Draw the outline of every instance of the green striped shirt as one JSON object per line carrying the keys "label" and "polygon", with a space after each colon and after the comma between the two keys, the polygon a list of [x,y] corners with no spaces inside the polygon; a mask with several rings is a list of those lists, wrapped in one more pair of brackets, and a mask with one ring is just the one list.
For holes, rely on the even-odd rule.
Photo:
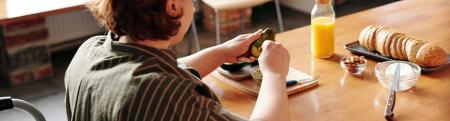
{"label": "green striped shirt", "polygon": [[124,43],[119,43],[113,38],[111,33],[106,36],[99,36],[93,37],[82,44],[76,53],[66,72],[65,78],[66,96],[66,108],[68,117],[70,121],[157,121],[187,120],[192,121],[204,121],[209,120],[214,121],[243,120],[243,119],[224,110],[221,105],[218,99],[208,86],[201,82],[199,78],[193,75],[200,76],[194,69],[190,68],[186,65],[177,63],[175,55],[172,51],[153,48],[136,44]]}

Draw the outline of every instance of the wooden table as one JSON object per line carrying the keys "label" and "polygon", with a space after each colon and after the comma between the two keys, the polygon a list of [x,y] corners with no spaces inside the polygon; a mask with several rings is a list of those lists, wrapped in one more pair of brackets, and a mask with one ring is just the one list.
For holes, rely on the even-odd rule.
{"label": "wooden table", "polygon": [[86,0],[63,0],[65,1],[57,0],[0,0],[0,25],[2,24],[6,24],[11,22],[18,21],[28,18],[33,17],[44,17],[50,15],[62,13],[72,11],[81,10],[85,9],[84,4]]}
{"label": "wooden table", "polygon": [[[290,108],[292,120],[300,120],[311,121],[315,120],[334,121],[347,120],[370,121],[379,121],[384,120],[384,112],[388,91],[377,80],[374,74],[374,68],[377,62],[369,61],[366,69],[363,74],[359,77],[348,75],[341,68],[338,61],[341,57],[351,54],[343,46],[347,43],[356,41],[361,30],[365,27],[372,24],[383,25],[398,29],[402,32],[422,38],[427,41],[438,44],[450,53],[450,0],[405,0],[346,16],[336,19],[336,47],[335,54],[332,58],[326,59],[320,59],[311,57],[310,50],[310,28],[309,26],[281,33],[277,35],[277,40],[281,41],[289,51],[291,56],[291,66],[301,70],[312,75],[320,75],[318,87],[293,95],[289,97]],[[424,120],[428,121],[439,120],[450,121],[450,67],[448,66],[442,70],[427,74],[422,74],[419,80],[413,88],[397,95],[397,101],[394,112],[396,120]],[[213,77],[207,76],[204,80],[217,94],[220,98],[224,107],[238,114],[249,117],[257,98],[242,92],[224,83]]]}

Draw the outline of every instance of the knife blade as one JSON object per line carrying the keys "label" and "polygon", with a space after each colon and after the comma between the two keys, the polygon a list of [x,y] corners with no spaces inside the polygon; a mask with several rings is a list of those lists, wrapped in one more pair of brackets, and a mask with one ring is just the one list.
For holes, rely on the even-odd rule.
{"label": "knife blade", "polygon": [[396,66],[395,72],[393,76],[393,81],[391,86],[392,90],[396,91],[394,92],[399,92],[399,88],[400,74],[400,69],[401,71],[400,64],[402,63],[397,63]]}
{"label": "knife blade", "polygon": [[393,112],[395,104],[396,96],[396,92],[399,92],[400,70],[401,70],[399,61],[398,62],[394,64],[396,64],[395,71],[393,76],[393,80],[391,82],[391,87],[389,92],[389,96],[387,102],[384,117],[385,115],[385,119],[390,120],[394,117],[394,113]]}

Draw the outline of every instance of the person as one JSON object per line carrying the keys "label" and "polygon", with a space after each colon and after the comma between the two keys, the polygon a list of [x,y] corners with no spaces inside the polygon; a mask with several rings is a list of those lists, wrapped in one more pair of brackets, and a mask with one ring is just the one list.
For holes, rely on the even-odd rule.
{"label": "person", "polygon": [[264,42],[262,53],[258,59],[261,71],[264,76],[256,103],[249,119],[243,118],[224,109],[214,92],[200,80],[226,61],[233,63],[246,58],[249,59],[248,53],[249,47],[261,34],[261,30],[248,34],[242,34],[222,44],[204,49],[192,55],[177,59],[174,52],[168,49],[173,45],[181,42],[190,25],[193,18],[193,3],[189,0],[91,0],[86,4],[100,24],[105,26],[109,32],[105,35],[92,37],[83,43],[78,49],[66,71],[65,77],[66,99],[66,111],[70,121],[90,120],[95,121],[129,121],[162,120],[166,121],[175,120],[185,120],[189,121],[208,120],[214,121],[231,120],[251,120],[284,121],[290,120],[290,115],[285,83],[290,58],[288,53],[281,43],[268,41]]}

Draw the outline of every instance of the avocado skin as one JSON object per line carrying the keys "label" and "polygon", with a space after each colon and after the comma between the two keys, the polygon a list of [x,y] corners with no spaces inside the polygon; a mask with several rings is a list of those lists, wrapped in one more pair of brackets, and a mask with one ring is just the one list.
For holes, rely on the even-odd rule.
{"label": "avocado skin", "polygon": [[244,66],[248,64],[249,63],[244,63],[240,62],[242,63],[225,63],[220,66],[221,68],[225,70],[230,72],[234,72],[238,71],[244,67]]}
{"label": "avocado skin", "polygon": [[252,43],[249,49],[250,52],[252,56],[256,57],[257,58],[259,57],[262,51],[262,46],[263,42],[267,40],[271,41],[275,41],[275,33],[272,29],[268,28],[266,28],[262,33],[258,39]]}

